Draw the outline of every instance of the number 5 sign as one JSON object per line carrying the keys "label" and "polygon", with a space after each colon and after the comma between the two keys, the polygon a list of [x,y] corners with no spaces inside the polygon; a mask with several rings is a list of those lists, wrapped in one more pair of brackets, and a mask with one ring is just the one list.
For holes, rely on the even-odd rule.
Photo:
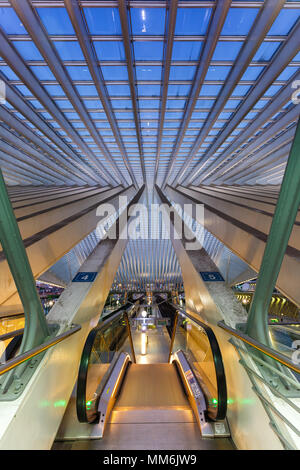
{"label": "number 5 sign", "polygon": [[200,272],[201,278],[202,276],[203,281],[207,282],[224,281],[224,279],[220,273],[218,272]]}

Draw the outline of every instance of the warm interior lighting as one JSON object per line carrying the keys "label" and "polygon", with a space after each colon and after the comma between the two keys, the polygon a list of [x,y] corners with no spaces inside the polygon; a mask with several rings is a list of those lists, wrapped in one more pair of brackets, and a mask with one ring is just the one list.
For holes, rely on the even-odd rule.
{"label": "warm interior lighting", "polygon": [[146,355],[147,345],[147,334],[144,332],[142,332],[141,335],[141,353],[142,355]]}

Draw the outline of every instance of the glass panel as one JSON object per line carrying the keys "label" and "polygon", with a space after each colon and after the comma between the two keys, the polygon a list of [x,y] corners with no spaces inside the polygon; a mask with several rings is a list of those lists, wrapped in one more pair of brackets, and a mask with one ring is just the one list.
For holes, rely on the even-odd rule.
{"label": "glass panel", "polygon": [[80,95],[83,96],[96,96],[98,95],[96,87],[92,85],[77,85],[76,88]]}
{"label": "glass panel", "polygon": [[156,60],[161,61],[163,57],[163,42],[161,41],[134,41],[134,48],[135,60]]}
{"label": "glass panel", "polygon": [[292,77],[293,74],[299,71],[299,67],[295,67],[291,66],[290,67],[286,67],[282,73],[278,76],[276,80],[287,80]]}
{"label": "glass panel", "polygon": [[237,85],[234,90],[232,94],[232,96],[243,96],[248,92],[251,87],[251,85]]}
{"label": "glass panel", "polygon": [[131,8],[130,11],[132,26],[132,31],[134,35],[163,35],[165,28],[165,9],[161,8]]}
{"label": "glass panel", "polygon": [[249,67],[248,67],[244,74],[241,78],[241,81],[246,80],[256,80],[262,72],[264,69],[264,67],[260,66],[251,66]]}
{"label": "glass panel", "polygon": [[52,73],[49,67],[47,66],[32,66],[30,67],[32,71],[39,80],[56,80],[55,76]]}
{"label": "glass panel", "polygon": [[206,33],[210,18],[212,9],[210,8],[179,8],[177,14],[176,24],[175,29],[175,35],[203,35]]}
{"label": "glass panel", "polygon": [[274,22],[267,35],[287,35],[290,31],[296,22],[300,15],[300,14],[299,10],[293,9],[290,10],[286,9],[282,9]]}
{"label": "glass panel", "polygon": [[25,60],[44,60],[38,49],[32,41],[14,41],[12,42],[14,46],[23,58]]}
{"label": "glass panel", "polygon": [[170,85],[169,83],[168,90],[168,96],[185,96],[187,97],[190,91],[191,87],[191,85]]}
{"label": "glass panel", "polygon": [[85,59],[79,44],[77,42],[73,41],[53,41],[53,43],[59,55],[62,60],[67,60],[71,61],[76,60],[76,61],[85,60]]}
{"label": "glass panel", "polygon": [[278,48],[281,44],[281,42],[268,42],[264,41],[261,45],[253,58],[253,61],[269,61],[277,50]]}
{"label": "glass panel", "polygon": [[51,35],[75,35],[75,33],[71,22],[66,9],[58,7],[45,7],[41,8],[35,8],[38,14],[47,31]]}
{"label": "glass panel", "polygon": [[206,80],[225,80],[231,68],[230,66],[210,66],[208,69],[205,79]]}
{"label": "glass panel", "polygon": [[0,66],[0,71],[5,75],[8,80],[19,80],[19,78],[13,71],[9,66]]}
{"label": "glass panel", "polygon": [[235,60],[243,44],[243,42],[239,41],[219,41],[216,46],[212,59],[212,61],[216,61]]}
{"label": "glass panel", "polygon": [[119,352],[124,351],[131,353],[130,344],[128,338],[128,331],[123,314],[121,314],[107,324],[106,327],[92,332],[93,336],[94,336],[93,343],[88,360],[88,365],[86,379],[86,412],[89,422],[96,418],[97,412],[97,401],[98,397],[97,390],[100,385],[102,380],[110,365],[116,358]]}
{"label": "glass panel", "polygon": [[130,96],[130,90],[129,85],[125,85],[125,84],[123,85],[107,85],[107,89],[108,93],[112,96]]}
{"label": "glass panel", "polygon": [[1,8],[0,9],[0,25],[7,34],[28,34],[27,31],[23,25],[21,21],[13,9],[14,8],[9,8],[3,7]]}
{"label": "glass panel", "polygon": [[89,30],[91,34],[96,35],[107,35],[105,34],[114,35],[121,35],[122,31],[121,26],[118,9],[116,8],[109,8],[103,7],[99,8],[91,7],[83,8],[83,9]]}
{"label": "glass panel", "polygon": [[247,35],[251,28],[257,14],[259,10],[258,8],[230,8],[225,21],[221,34],[222,35],[236,36],[241,35]]}
{"label": "glass panel", "polygon": [[198,60],[200,56],[200,52],[203,44],[201,41],[174,41],[173,46],[172,57],[172,61],[181,60],[189,61],[194,60]]}
{"label": "glass panel", "polygon": [[92,80],[89,70],[87,66],[66,66],[66,70],[67,70],[72,80]]}
{"label": "glass panel", "polygon": [[172,65],[170,69],[170,75],[169,79],[172,80],[193,80],[196,68],[196,66],[176,66]]}
{"label": "glass panel", "polygon": [[178,320],[173,348],[172,352],[175,352],[179,350],[183,351],[204,393],[206,398],[209,416],[213,419],[217,417],[218,407],[218,385],[213,355],[210,343],[205,330],[199,325],[187,318],[179,314]]}
{"label": "glass panel", "polygon": [[125,66],[102,66],[101,69],[105,80],[126,80],[127,82],[128,78],[127,67]]}
{"label": "glass panel", "polygon": [[142,66],[136,66],[137,81],[138,80],[159,80],[161,79],[161,75],[162,67],[160,66],[144,65]]}
{"label": "glass panel", "polygon": [[199,96],[217,96],[222,87],[222,85],[203,85],[200,92]]}
{"label": "glass panel", "polygon": [[160,95],[160,85],[138,85],[138,92],[139,96],[156,96]]}
{"label": "glass panel", "polygon": [[114,60],[121,61],[125,60],[125,53],[123,43],[120,41],[94,41],[93,43],[97,56],[100,61],[107,60]]}

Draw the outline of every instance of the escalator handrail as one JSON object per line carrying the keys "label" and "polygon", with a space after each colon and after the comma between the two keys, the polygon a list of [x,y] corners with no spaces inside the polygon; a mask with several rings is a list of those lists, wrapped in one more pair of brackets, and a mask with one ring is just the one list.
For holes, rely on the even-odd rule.
{"label": "escalator handrail", "polygon": [[195,323],[201,327],[205,332],[207,336],[210,346],[212,353],[214,364],[217,384],[218,404],[217,414],[215,418],[217,420],[221,420],[225,419],[227,410],[227,389],[225,371],[221,353],[218,342],[214,333],[211,327],[204,323],[200,320],[194,317],[189,314],[182,308],[178,305],[171,302],[166,301],[173,307],[177,310],[180,315],[187,317],[190,321]]}
{"label": "escalator handrail", "polygon": [[[91,330],[88,335],[82,352],[78,374],[77,384],[76,399],[76,407],[78,420],[81,422],[89,422],[86,412],[86,395],[87,379],[90,355],[91,355],[92,349],[96,335],[102,330],[105,330],[110,323],[116,319],[122,316],[133,304],[129,302],[124,305],[110,314],[105,317],[105,320]],[[136,303],[140,301],[140,297],[136,302]]]}

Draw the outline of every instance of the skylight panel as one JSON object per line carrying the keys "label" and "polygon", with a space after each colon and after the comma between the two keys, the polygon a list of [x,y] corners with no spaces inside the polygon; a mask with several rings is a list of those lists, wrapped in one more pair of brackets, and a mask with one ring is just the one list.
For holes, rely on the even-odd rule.
{"label": "skylight panel", "polygon": [[132,30],[133,35],[163,35],[165,28],[165,8],[131,8],[130,11],[131,18]]}
{"label": "skylight panel", "polygon": [[172,61],[194,61],[199,60],[203,42],[199,41],[174,41],[173,45],[172,56]]}
{"label": "skylight panel", "polygon": [[200,91],[199,97],[200,96],[217,96],[220,91],[222,87],[222,85],[203,85]]}
{"label": "skylight panel", "polygon": [[80,47],[79,43],[75,41],[53,41],[53,43],[62,61],[81,61],[85,60],[84,56]]}
{"label": "skylight panel", "polygon": [[253,61],[270,61],[275,53],[278,49],[281,44],[282,43],[278,41],[274,42],[264,41],[260,46],[253,58]]}
{"label": "skylight panel", "polygon": [[5,65],[1,65],[0,68],[0,70],[5,76],[8,80],[19,80],[19,78],[9,66]]}
{"label": "skylight panel", "polygon": [[229,73],[231,69],[231,67],[229,66],[216,66],[214,65],[209,67],[206,75],[205,80],[212,80],[225,81],[227,76]]}
{"label": "skylight panel", "polygon": [[160,94],[160,85],[142,85],[138,84],[138,92],[139,96],[159,96]]}
{"label": "skylight panel", "polygon": [[175,30],[175,35],[205,35],[207,31],[208,26],[212,10],[211,8],[179,8],[177,12],[177,16]]}
{"label": "skylight panel", "polygon": [[76,85],[76,88],[80,95],[83,96],[98,96],[98,93],[96,87],[93,85]]}
{"label": "skylight panel", "polygon": [[182,85],[178,84],[169,84],[168,89],[168,96],[183,96],[188,97],[191,87],[191,85],[183,84]]}
{"label": "skylight panel", "polygon": [[66,66],[66,69],[69,74],[71,79],[74,80],[79,80],[86,81],[84,80],[91,81],[92,79],[89,70],[87,66]]}
{"label": "skylight panel", "polygon": [[189,80],[193,80],[195,74],[196,68],[196,66],[190,66],[186,65],[182,66],[177,66],[173,65],[170,69],[170,75],[169,79],[172,80],[183,80],[181,81]]}
{"label": "skylight panel", "polygon": [[21,21],[13,9],[13,8],[6,7],[2,7],[1,9],[0,7],[0,25],[7,34],[16,34],[28,35],[27,31],[23,25]]}
{"label": "skylight panel", "polygon": [[125,61],[125,53],[123,43],[120,41],[95,41],[93,42],[97,57],[98,57],[99,61]]}
{"label": "skylight panel", "polygon": [[268,36],[272,35],[276,35],[283,36],[288,35],[292,28],[294,26],[300,15],[300,14],[299,10],[294,9],[288,10],[290,9],[282,9],[274,22],[272,26],[267,34]]}
{"label": "skylight panel", "polygon": [[48,66],[30,66],[30,68],[35,75],[39,80],[54,80],[55,82],[56,78],[55,77]]}
{"label": "skylight panel", "polygon": [[38,49],[32,41],[13,41],[12,43],[17,50],[23,58],[25,60],[44,60]]}
{"label": "skylight panel", "polygon": [[155,61],[161,61],[163,57],[163,41],[133,41],[134,48],[135,60],[138,61],[152,60]]}
{"label": "skylight panel", "polygon": [[219,41],[216,46],[212,59],[212,61],[234,61],[238,55],[243,44],[243,42],[239,41]]}
{"label": "skylight panel", "polygon": [[221,36],[227,35],[232,36],[247,35],[251,28],[259,10],[258,8],[230,8],[227,15],[223,28],[221,32]]}
{"label": "skylight panel", "polygon": [[161,78],[162,67],[160,66],[145,65],[141,66],[136,66],[137,81],[138,80],[160,80]]}
{"label": "skylight panel", "polygon": [[122,33],[121,25],[120,20],[119,13],[117,8],[101,7],[88,7],[83,9],[89,30],[90,34],[95,35],[121,35]]}
{"label": "skylight panel", "polygon": [[264,69],[264,67],[262,66],[249,66],[246,70],[242,77],[241,76],[241,81],[245,81],[249,80],[249,81],[258,79],[258,78]]}
{"label": "skylight panel", "polygon": [[102,66],[102,70],[103,76],[105,80],[121,80],[128,81],[128,76],[127,67],[125,66]]}
{"label": "skylight panel", "polygon": [[38,14],[47,31],[51,35],[75,35],[75,33],[71,21],[65,8],[55,7],[44,7],[42,8],[36,8],[36,11]]}
{"label": "skylight panel", "polygon": [[282,73],[278,76],[276,80],[289,80],[295,73],[299,71],[299,67],[289,66],[287,66]]}
{"label": "skylight panel", "polygon": [[110,96],[130,96],[130,90],[129,85],[125,84],[119,85],[113,85],[109,84],[108,86],[107,84],[107,90]]}

